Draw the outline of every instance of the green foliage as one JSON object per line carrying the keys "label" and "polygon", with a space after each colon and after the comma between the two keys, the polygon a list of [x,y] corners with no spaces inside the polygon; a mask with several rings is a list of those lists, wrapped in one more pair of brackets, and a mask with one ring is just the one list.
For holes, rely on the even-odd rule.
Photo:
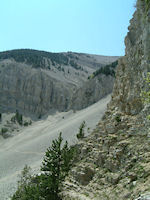
{"label": "green foliage", "polygon": [[29,124],[29,122],[25,121],[23,125],[26,126],[30,125]]}
{"label": "green foliage", "polygon": [[150,120],[150,115],[149,116],[148,114],[147,119]]}
{"label": "green foliage", "polygon": [[18,188],[15,194],[13,195],[12,200],[61,200],[59,193],[61,190],[62,182],[70,169],[73,163],[73,159],[75,155],[75,147],[69,147],[67,142],[63,145],[62,146],[63,139],[60,132],[58,139],[53,140],[52,143],[51,147],[48,148],[45,154],[45,155],[41,168],[41,175],[31,176],[30,169],[29,167],[25,166],[24,170],[22,172],[20,179],[18,183]]}
{"label": "green foliage", "polygon": [[39,200],[43,198],[40,198],[40,194],[38,182],[35,185],[35,180],[36,178],[31,175],[31,168],[26,165],[21,173],[20,178],[20,180],[18,182],[18,186],[17,190],[11,199],[12,200]]}
{"label": "green foliage", "polygon": [[119,122],[117,123],[121,122],[121,118],[120,115],[117,115],[115,118],[116,122]]}
{"label": "green foliage", "polygon": [[21,125],[22,127],[22,125],[27,126],[31,125],[32,123],[31,119],[30,121],[24,121],[23,119],[23,115],[18,112],[18,110],[16,110],[16,113],[13,117],[12,115],[11,122],[15,123],[18,122],[20,126]]}
{"label": "green foliage", "polygon": [[42,51],[35,50],[29,49],[22,49],[18,50],[14,50],[2,52],[0,52],[0,60],[3,59],[7,59],[12,58],[17,62],[24,62],[24,63],[32,65],[32,67],[37,68],[45,68],[45,58],[51,60],[52,64],[55,65],[55,63],[60,64],[62,64],[67,65],[69,60],[67,56],[61,53],[53,53]]}
{"label": "green foliage", "polygon": [[146,6],[146,13],[148,13],[148,11],[150,8],[150,0],[145,0]]}
{"label": "green foliage", "polygon": [[[59,199],[59,197],[58,195],[60,191],[61,184],[68,172],[71,166],[71,162],[73,155],[73,151],[72,149],[68,147],[68,143],[66,142],[62,148],[61,147],[63,139],[60,132],[60,134],[57,140],[53,140],[52,145],[52,146],[48,148],[45,154],[44,160],[43,162],[43,166],[41,167],[41,171],[43,171],[45,175],[42,176],[42,182],[41,186],[43,187],[44,191],[42,194],[45,198],[46,199]],[[47,185],[50,187],[45,187]],[[46,190],[45,192],[45,188],[47,188]]]}
{"label": "green foliage", "polygon": [[84,130],[86,125],[85,122],[86,121],[83,121],[80,126],[79,129],[79,131],[76,136],[77,136],[78,139],[83,139],[85,135],[85,134]]}
{"label": "green foliage", "polygon": [[17,121],[19,124],[20,125],[24,124],[23,123],[23,118],[22,114],[19,113],[17,109],[16,111],[16,113],[15,117]]}
{"label": "green foliage", "polygon": [[30,121],[26,121],[24,122],[24,126],[27,126],[32,124],[32,123],[31,119]]}
{"label": "green foliage", "polygon": [[19,113],[17,109],[16,112],[16,113],[11,119],[11,120],[14,124],[16,121],[20,124],[18,125],[23,125],[23,118],[22,114]]}
{"label": "green foliage", "polygon": [[96,71],[90,76],[89,75],[88,79],[91,79],[99,75],[100,74],[105,74],[106,76],[111,75],[111,76],[115,76],[115,69],[118,64],[118,60],[110,64],[103,67],[102,67]]}
{"label": "green foliage", "polygon": [[1,131],[2,134],[4,134],[9,131],[8,130],[7,128],[2,128]]}
{"label": "green foliage", "polygon": [[17,62],[20,62],[25,63],[30,65],[34,68],[42,68],[51,69],[51,65],[56,66],[57,64],[57,69],[64,72],[65,71],[62,65],[70,65],[77,70],[82,70],[83,72],[83,68],[74,61],[74,59],[78,60],[78,57],[70,54],[57,53],[53,53],[49,52],[35,50],[29,49],[20,49],[18,50],[14,50],[2,52],[0,52],[0,60],[12,58]]}

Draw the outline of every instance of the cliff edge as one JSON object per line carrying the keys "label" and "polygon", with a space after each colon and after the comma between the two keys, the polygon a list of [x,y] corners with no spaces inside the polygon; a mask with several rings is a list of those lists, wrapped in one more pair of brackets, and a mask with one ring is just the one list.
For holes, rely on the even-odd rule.
{"label": "cliff edge", "polygon": [[96,127],[92,134],[78,143],[79,153],[79,158],[70,172],[64,183],[63,192],[63,199],[70,200],[118,200],[122,199],[131,200],[150,200],[150,138],[150,123],[146,117],[149,113],[149,105],[144,106],[141,101],[140,95],[141,91],[146,87],[144,79],[150,70],[150,0],[138,0],[136,6],[136,10],[130,23],[129,30],[125,39],[126,51],[125,56],[119,60],[119,64],[117,68],[116,78],[111,101],[104,116],[102,121]]}

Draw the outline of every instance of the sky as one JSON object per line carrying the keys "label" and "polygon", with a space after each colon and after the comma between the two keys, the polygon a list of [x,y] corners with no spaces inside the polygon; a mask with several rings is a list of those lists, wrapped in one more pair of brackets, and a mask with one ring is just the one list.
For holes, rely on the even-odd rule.
{"label": "sky", "polygon": [[124,55],[124,38],[126,35],[128,30],[129,22],[135,10],[135,0],[0,0],[0,22],[1,26],[0,35],[0,51],[25,48],[41,50],[53,52],[65,52],[69,51],[114,56],[120,56]]}

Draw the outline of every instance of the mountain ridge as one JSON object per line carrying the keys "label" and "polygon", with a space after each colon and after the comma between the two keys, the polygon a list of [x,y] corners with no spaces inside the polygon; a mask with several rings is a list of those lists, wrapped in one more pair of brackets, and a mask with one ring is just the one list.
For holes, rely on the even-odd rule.
{"label": "mountain ridge", "polygon": [[[34,117],[39,117],[52,112],[59,111],[65,111],[69,109],[72,109],[73,99],[76,95],[76,91],[80,88],[84,87],[88,81],[88,76],[98,69],[105,66],[105,63],[110,63],[119,57],[109,57],[99,56],[93,57],[90,55],[68,52],[70,53],[51,53],[42,51],[23,49],[21,50],[17,50],[2,52],[0,52],[0,94],[2,98],[0,100],[0,112],[9,112],[7,111],[15,112],[15,110],[19,110],[20,113]],[[91,103],[86,103],[86,106],[90,105],[98,100],[112,91],[113,82],[113,78],[111,79],[105,76],[103,78],[103,82],[110,81],[110,85],[108,91],[104,94],[105,93],[100,94],[100,91],[96,90],[97,97],[90,102]],[[82,99],[78,94],[79,103]],[[79,108],[77,105],[76,108],[80,109],[83,107]],[[92,84],[93,90],[95,86]],[[95,83],[100,84],[96,81]],[[101,58],[103,60],[100,62]]]}

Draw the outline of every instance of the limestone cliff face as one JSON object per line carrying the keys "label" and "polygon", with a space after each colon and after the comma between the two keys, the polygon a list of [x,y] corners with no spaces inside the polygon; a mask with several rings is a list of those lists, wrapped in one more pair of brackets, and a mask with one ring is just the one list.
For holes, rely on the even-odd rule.
{"label": "limestone cliff face", "polygon": [[148,71],[150,71],[150,0],[137,0],[137,9],[130,24],[128,33],[125,39],[126,49],[126,53],[124,57],[120,59],[116,74],[116,78],[111,101],[105,114],[93,132],[86,138],[80,141],[77,145],[79,152],[78,161],[64,182],[64,188],[63,192],[64,196],[63,200],[78,200],[90,199],[94,200],[105,199],[110,200],[114,199],[118,200],[122,199],[133,200],[146,200],[150,199],[150,191],[149,187],[150,183],[150,121],[146,118],[150,110],[150,106],[148,105],[144,107],[141,101],[140,94],[142,89],[146,88],[144,80]]}
{"label": "limestone cliff face", "polygon": [[108,78],[104,76],[101,77],[101,81],[96,79],[87,82],[87,79],[92,73],[106,64],[108,64],[117,59],[117,57],[112,57],[93,55],[73,53],[63,53],[55,54],[46,52],[42,52],[34,50],[12,50],[14,51],[2,52],[0,54],[0,112],[15,112],[17,108],[20,113],[28,115],[32,117],[40,117],[51,112],[60,111],[65,111],[69,109],[80,109],[94,103],[107,94],[112,92],[113,77],[109,76]]}
{"label": "limestone cliff face", "polygon": [[128,114],[136,114],[140,112],[142,108],[140,97],[140,93],[144,86],[144,79],[148,71],[150,71],[150,12],[147,8],[149,3],[143,0],[138,0],[137,3],[137,9],[130,23],[129,30],[125,39],[126,50],[125,51],[125,56],[120,59],[116,75],[116,79],[113,91],[112,99],[110,107],[118,107],[122,111]]}
{"label": "limestone cliff face", "polygon": [[40,69],[35,69],[28,66],[24,64],[18,64],[10,61],[1,69],[0,78],[0,98],[1,112],[8,111],[14,111],[17,109],[22,113],[33,116],[39,117],[44,114],[45,114],[49,111],[59,110],[59,111],[67,109],[71,96],[71,91],[73,87],[71,84],[68,85],[51,77],[50,77]]}
{"label": "limestone cliff face", "polygon": [[82,87],[78,89],[77,90],[73,95],[71,103],[70,108],[74,110],[79,110],[84,108],[90,105],[91,105],[99,100],[105,96],[111,93],[113,88],[115,78],[113,76],[109,75],[107,76],[103,74],[101,74],[96,77],[84,83]]}

